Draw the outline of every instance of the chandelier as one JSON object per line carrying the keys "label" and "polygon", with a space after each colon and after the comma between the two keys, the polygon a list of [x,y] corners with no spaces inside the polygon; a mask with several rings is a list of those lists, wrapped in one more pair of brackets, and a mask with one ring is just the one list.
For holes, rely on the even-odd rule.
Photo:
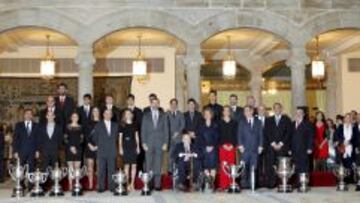
{"label": "chandelier", "polygon": [[54,77],[55,73],[55,62],[53,53],[51,53],[50,48],[50,35],[46,35],[47,42],[46,49],[45,57],[41,60],[40,65],[40,74],[43,78],[48,79],[50,79]]}
{"label": "chandelier", "polygon": [[133,62],[132,67],[132,71],[133,75],[138,76],[145,76],[147,73],[147,63],[144,59],[141,50],[141,40],[142,36],[140,35],[138,35],[138,49],[136,58]]}
{"label": "chandelier", "polygon": [[224,78],[225,77],[235,77],[236,73],[236,61],[235,61],[233,56],[231,52],[231,41],[230,36],[227,36],[227,40],[228,50],[227,54],[222,63],[222,69]]}
{"label": "chandelier", "polygon": [[319,42],[319,36],[316,36],[316,52],[315,56],[312,61],[312,77],[315,79],[321,80],[322,79],[325,77],[325,65],[324,61],[320,59]]}

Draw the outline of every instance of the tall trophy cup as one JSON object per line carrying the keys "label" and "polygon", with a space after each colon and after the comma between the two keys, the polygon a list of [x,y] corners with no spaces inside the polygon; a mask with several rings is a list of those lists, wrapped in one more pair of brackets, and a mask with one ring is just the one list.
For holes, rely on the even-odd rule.
{"label": "tall trophy cup", "polygon": [[308,182],[309,184],[309,177],[307,173],[300,173],[299,176],[299,185],[298,192],[305,193],[309,191]]}
{"label": "tall trophy cup", "polygon": [[278,165],[275,169],[278,176],[281,180],[281,184],[278,187],[278,192],[283,192],[281,193],[288,192],[292,192],[292,188],[291,185],[288,185],[288,180],[294,173],[294,167],[291,166],[291,159],[288,157],[279,157],[278,160]]}
{"label": "tall trophy cup", "polygon": [[51,191],[49,195],[52,196],[63,196],[64,194],[62,188],[60,184],[60,182],[67,174],[67,168],[60,168],[57,162],[54,169],[53,170],[50,166],[48,169],[49,175],[50,173],[50,178],[52,179],[54,183],[52,187]]}
{"label": "tall trophy cup", "polygon": [[48,172],[41,172],[39,168],[37,168],[35,172],[29,173],[28,172],[27,177],[29,182],[34,184],[34,187],[31,192],[31,197],[37,197],[44,196],[44,192],[40,184],[42,184],[46,182],[48,176]]}
{"label": "tall trophy cup", "polygon": [[138,177],[139,175],[139,177],[142,181],[144,185],[141,192],[141,195],[147,195],[145,196],[151,195],[151,190],[150,192],[149,184],[153,176],[153,175],[152,171],[148,172],[141,172],[140,170]]}
{"label": "tall trophy cup", "polygon": [[85,176],[87,174],[87,170],[86,166],[82,166],[84,167],[76,169],[72,168],[69,168],[68,170],[68,174],[71,180],[75,179],[75,183],[72,192],[72,196],[82,196],[83,194],[83,190],[80,182],[81,178]]}
{"label": "tall trophy cup", "polygon": [[194,176],[193,178],[194,174],[193,176],[194,166],[193,159],[198,157],[197,153],[191,152],[188,152],[184,153],[179,153],[179,158],[181,158],[185,157],[189,158],[190,164],[190,169],[189,186],[189,191],[193,191],[194,189],[193,182]]}
{"label": "tall trophy cup", "polygon": [[22,166],[20,164],[20,160],[18,157],[16,160],[16,165],[10,165],[8,171],[9,169],[9,174],[12,179],[13,180],[15,181],[15,185],[13,190],[12,197],[17,197],[17,198],[25,196],[24,195],[24,190],[20,182],[26,178],[26,174],[28,169],[28,165]]}
{"label": "tall trophy cup", "polygon": [[127,177],[126,177],[125,173],[120,170],[117,173],[112,175],[113,182],[114,181],[117,185],[116,189],[115,187],[114,195],[117,196],[121,195],[122,196],[127,195],[127,191],[124,186],[127,181]]}
{"label": "tall trophy cup", "polygon": [[344,181],[345,177],[349,175],[350,173],[350,171],[341,164],[339,165],[337,165],[334,170],[334,173],[338,180],[337,189],[337,191],[347,191],[348,189],[346,182]]}
{"label": "tall trophy cup", "polygon": [[354,165],[354,171],[357,177],[357,180],[356,189],[354,190],[359,191],[360,191],[360,166],[358,166]]}
{"label": "tall trophy cup", "polygon": [[240,188],[237,182],[236,183],[236,178],[238,178],[242,173],[245,167],[244,161],[243,163],[242,161],[239,165],[231,164],[224,162],[223,166],[223,170],[225,174],[231,178],[231,184],[230,184],[228,189],[228,193],[240,193]]}

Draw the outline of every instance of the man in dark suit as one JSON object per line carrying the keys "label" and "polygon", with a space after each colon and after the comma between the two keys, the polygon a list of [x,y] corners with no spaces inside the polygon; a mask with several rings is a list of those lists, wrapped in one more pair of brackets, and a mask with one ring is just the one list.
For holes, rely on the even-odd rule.
{"label": "man in dark suit", "polygon": [[258,154],[262,153],[263,147],[263,130],[262,126],[261,121],[253,116],[253,107],[249,106],[245,106],[244,109],[245,118],[240,121],[238,125],[238,130],[237,134],[239,150],[241,154],[241,159],[245,164],[245,170],[242,177],[241,182],[242,187],[246,188],[250,188],[251,171],[252,167],[256,172],[258,161]]}
{"label": "man in dark suit", "polygon": [[55,97],[55,103],[56,109],[59,109],[61,113],[62,116],[61,116],[63,127],[64,130],[65,128],[65,127],[70,121],[71,114],[72,114],[75,109],[76,106],[72,97],[67,95],[67,85],[64,83],[59,83],[57,91],[58,91],[58,95],[59,96]]}
{"label": "man in dark suit", "polygon": [[258,111],[256,105],[256,100],[254,96],[252,95],[250,95],[246,97],[246,105],[250,106],[254,109],[254,113],[253,113],[255,117],[258,113]]}
{"label": "man in dark suit", "polygon": [[40,111],[39,118],[39,123],[42,124],[46,124],[47,122],[47,115],[49,111],[55,115],[55,122],[61,126],[65,125],[61,122],[63,122],[62,113],[60,109],[58,108],[56,108],[55,102],[55,98],[52,96],[48,96],[46,102],[46,107],[42,110]]}
{"label": "man in dark suit", "polygon": [[39,128],[38,141],[38,151],[40,152],[41,162],[41,169],[45,171],[49,166],[53,168],[55,167],[56,163],[59,163],[59,153],[60,149],[63,139],[63,132],[62,127],[58,124],[55,123],[55,116],[52,112],[48,112],[47,117],[47,122],[46,124],[42,124]]}
{"label": "man in dark suit", "polygon": [[112,112],[112,116],[111,121],[117,123],[121,120],[120,115],[120,109],[114,105],[114,100],[112,95],[106,95],[105,100],[105,107],[104,105],[101,109],[102,114],[104,114],[105,110],[111,110]]}
{"label": "man in dark suit", "polygon": [[277,165],[277,157],[287,156],[289,151],[291,136],[291,121],[289,117],[283,114],[282,104],[276,102],[273,106],[274,115],[268,118],[266,121],[264,133],[264,151],[267,153],[264,153],[266,160],[265,166],[266,168],[266,173],[265,177],[267,178],[267,187],[272,188],[276,186],[277,178],[276,172],[273,167]]}
{"label": "man in dark suit", "polygon": [[35,158],[39,158],[39,151],[37,151],[38,132],[39,132],[37,123],[33,122],[33,113],[31,109],[26,109],[24,112],[24,121],[17,123],[15,127],[14,136],[13,147],[14,153],[14,157],[20,159],[20,164],[23,165],[28,164],[30,172],[34,171],[35,163]]}
{"label": "man in dark suit", "polygon": [[[151,111],[151,104],[153,99],[158,99],[158,96],[154,93],[150,93],[148,97],[149,102],[149,106],[145,107],[143,110],[144,115],[146,113],[152,112]],[[161,112],[165,112],[164,111],[160,106],[159,109]]]}
{"label": "man in dark suit", "polygon": [[309,173],[309,165],[310,163],[309,156],[312,152],[313,146],[314,130],[310,122],[305,119],[305,111],[301,108],[297,108],[295,116],[295,120],[292,124],[292,132],[291,147],[290,152],[292,156],[293,160],[295,164],[295,170],[296,174],[303,173]]}
{"label": "man in dark suit", "polygon": [[222,116],[223,106],[217,103],[217,92],[215,90],[211,90],[209,94],[209,104],[205,105],[203,109],[210,108],[213,112],[213,117],[216,122],[220,120]]}
{"label": "man in dark suit", "polygon": [[184,113],[185,122],[185,126],[184,130],[190,135],[192,139],[195,139],[196,137],[196,132],[201,123],[203,119],[202,114],[198,111],[196,110],[197,104],[197,102],[192,98],[190,98],[187,103],[188,105],[188,111]]}
{"label": "man in dark suit", "polygon": [[[257,184],[259,187],[263,187],[267,185],[267,181],[265,176],[266,174],[266,157],[264,153],[260,153],[258,158],[257,183]],[[258,110],[258,114],[255,116],[261,123],[261,124],[263,131],[263,136],[264,136],[265,130],[268,120],[268,114],[265,105],[259,105],[257,109]],[[263,145],[264,143],[264,138],[263,139]]]}
{"label": "man in dark suit", "polygon": [[152,171],[154,175],[154,186],[156,190],[161,190],[161,171],[163,156],[163,151],[166,151],[168,147],[169,136],[169,132],[168,121],[165,113],[159,110],[159,99],[156,98],[152,100],[150,112],[144,114],[142,122],[141,132],[142,146],[145,152],[146,160],[146,167],[147,171]]}
{"label": "man in dark suit", "polygon": [[88,136],[91,132],[91,114],[93,107],[91,106],[92,96],[89,94],[85,94],[83,97],[83,105],[77,108],[77,112],[79,116],[79,121],[82,127],[85,137],[89,137]]}
{"label": "man in dark suit", "polygon": [[112,180],[112,176],[115,172],[116,168],[116,163],[117,149],[119,129],[118,128],[118,124],[112,121],[111,120],[112,116],[112,112],[110,109],[106,109],[103,114],[103,121],[96,124],[92,133],[92,137],[93,141],[98,148],[97,150],[98,168],[98,192],[103,193],[105,190],[105,178],[107,175],[107,181],[109,185],[109,190],[114,190],[115,186]]}
{"label": "man in dark suit", "polygon": [[238,122],[242,119],[244,118],[244,112],[242,107],[238,106],[238,96],[234,94],[231,94],[229,98],[229,104],[231,108],[232,112],[231,112],[232,114],[231,115],[232,119]]}

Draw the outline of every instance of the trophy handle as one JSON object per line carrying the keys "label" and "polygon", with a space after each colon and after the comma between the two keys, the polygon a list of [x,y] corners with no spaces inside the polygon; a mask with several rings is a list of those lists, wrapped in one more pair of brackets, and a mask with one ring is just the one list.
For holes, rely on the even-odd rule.
{"label": "trophy handle", "polygon": [[14,173],[15,167],[13,165],[9,165],[8,168],[9,175],[10,175],[13,180],[17,179],[16,178],[13,173]]}
{"label": "trophy handle", "polygon": [[60,169],[62,170],[63,176],[66,176],[68,174],[68,170],[69,169],[65,168]]}
{"label": "trophy handle", "polygon": [[32,173],[27,173],[27,177],[30,182],[33,183],[34,181],[34,174]]}
{"label": "trophy handle", "polygon": [[45,183],[47,179],[48,174],[46,173],[42,173],[42,182]]}

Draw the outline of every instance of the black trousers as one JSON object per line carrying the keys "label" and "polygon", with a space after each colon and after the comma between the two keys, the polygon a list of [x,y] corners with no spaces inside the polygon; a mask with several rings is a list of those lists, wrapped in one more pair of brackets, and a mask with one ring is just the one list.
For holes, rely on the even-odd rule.
{"label": "black trousers", "polygon": [[44,171],[48,169],[49,167],[54,168],[56,164],[56,163],[60,163],[57,161],[59,161],[58,156],[55,154],[46,154],[42,156],[41,163],[41,170]]}
{"label": "black trousers", "polygon": [[106,176],[107,178],[108,188],[111,190],[115,189],[115,185],[113,181],[112,180],[112,175],[115,174],[116,166],[116,157],[98,157],[98,189],[101,190],[105,190],[106,180]]}
{"label": "black trousers", "polygon": [[33,172],[35,169],[35,153],[21,153],[19,157],[20,159],[20,165],[25,166],[23,165],[28,165],[29,172]]}

